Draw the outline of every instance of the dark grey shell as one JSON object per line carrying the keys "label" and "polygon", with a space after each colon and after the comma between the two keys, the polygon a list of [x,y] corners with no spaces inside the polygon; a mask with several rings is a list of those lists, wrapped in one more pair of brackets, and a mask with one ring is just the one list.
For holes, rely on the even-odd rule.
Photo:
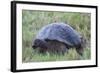
{"label": "dark grey shell", "polygon": [[80,36],[77,31],[75,31],[72,27],[67,24],[63,23],[54,23],[47,25],[42,28],[39,32],[36,37],[36,39],[47,40],[45,39],[52,40],[56,40],[60,42],[62,42],[70,46],[72,46],[79,45],[81,42]]}

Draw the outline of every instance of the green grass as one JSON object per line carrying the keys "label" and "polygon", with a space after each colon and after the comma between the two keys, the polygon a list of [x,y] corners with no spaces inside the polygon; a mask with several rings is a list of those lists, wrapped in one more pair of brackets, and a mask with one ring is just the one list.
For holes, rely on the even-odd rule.
{"label": "green grass", "polygon": [[[78,13],[72,12],[55,12],[39,11],[23,10],[22,13],[22,62],[37,62],[52,61],[58,61],[73,60],[83,60],[90,59],[91,57],[91,53],[90,42],[91,36],[90,32],[91,30],[90,26],[91,22],[90,24],[91,15],[88,13],[80,13],[76,12]],[[35,53],[33,49],[31,48],[32,44],[32,40],[35,39],[37,32],[38,34],[39,29],[40,29],[44,26],[50,23],[54,23],[52,22],[63,22],[68,24],[74,28],[76,30],[84,37],[86,38],[88,43],[87,42],[86,48],[84,52],[83,56],[81,56],[77,53],[75,49],[70,49],[69,52],[64,55],[50,55],[48,52],[46,55],[38,54],[40,53]]]}
{"label": "green grass", "polygon": [[[25,63],[30,62],[40,62],[53,61],[62,61],[75,60],[85,60],[90,59],[90,49],[85,49],[84,54],[83,52],[83,56],[81,56],[77,53],[75,49],[70,49],[67,54],[66,52],[64,55],[60,55],[54,54],[52,55],[48,53],[44,54],[40,54],[35,52],[31,49],[29,50],[31,51],[27,50],[27,55],[26,53],[22,56],[24,56],[23,59],[24,57],[24,62],[27,62]],[[32,53],[32,51],[33,51],[33,52]]]}

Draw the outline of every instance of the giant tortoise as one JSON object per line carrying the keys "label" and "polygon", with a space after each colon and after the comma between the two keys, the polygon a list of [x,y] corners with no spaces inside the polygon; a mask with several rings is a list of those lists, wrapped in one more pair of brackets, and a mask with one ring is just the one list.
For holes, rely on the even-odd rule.
{"label": "giant tortoise", "polygon": [[34,49],[38,48],[36,49],[38,49],[40,53],[46,53],[46,52],[59,54],[63,54],[67,52],[69,52],[67,51],[71,48],[75,48],[77,52],[81,55],[83,54],[84,47],[85,41],[85,39],[74,29],[69,25],[64,23],[53,23],[49,24],[45,26],[40,29],[38,34],[37,34],[35,39],[32,43],[33,50]]}

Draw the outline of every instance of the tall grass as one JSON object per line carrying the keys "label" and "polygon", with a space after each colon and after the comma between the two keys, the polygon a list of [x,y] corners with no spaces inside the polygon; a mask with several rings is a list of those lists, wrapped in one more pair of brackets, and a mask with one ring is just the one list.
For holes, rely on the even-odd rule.
{"label": "tall grass", "polygon": [[[25,62],[38,62],[43,61],[41,62],[46,61],[56,61],[71,60],[82,60],[89,59],[91,58],[90,54],[91,56],[90,50],[91,52],[90,45],[90,40],[91,36],[90,31],[91,30],[90,26],[91,22],[90,24],[91,15],[88,13],[80,13],[76,12],[78,13],[72,12],[55,12],[51,11],[53,12],[47,11],[35,11],[27,10],[23,10],[22,13],[22,61]],[[79,56],[75,49],[70,49],[69,52],[64,55],[51,55],[48,53],[45,55],[39,54],[34,52],[34,51],[31,46],[32,44],[32,40],[35,39],[37,32],[38,34],[39,29],[40,29],[44,26],[48,24],[52,23],[55,22],[63,22],[68,24],[74,28],[76,30],[84,37],[87,39],[88,44],[87,45],[87,49],[86,47],[83,55],[84,56]]]}

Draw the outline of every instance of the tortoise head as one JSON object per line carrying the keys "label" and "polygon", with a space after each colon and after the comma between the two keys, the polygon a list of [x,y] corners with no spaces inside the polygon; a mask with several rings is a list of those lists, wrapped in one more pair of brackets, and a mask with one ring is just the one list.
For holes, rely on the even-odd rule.
{"label": "tortoise head", "polygon": [[34,49],[39,48],[47,48],[47,43],[43,40],[39,39],[35,39],[32,45],[33,50]]}

